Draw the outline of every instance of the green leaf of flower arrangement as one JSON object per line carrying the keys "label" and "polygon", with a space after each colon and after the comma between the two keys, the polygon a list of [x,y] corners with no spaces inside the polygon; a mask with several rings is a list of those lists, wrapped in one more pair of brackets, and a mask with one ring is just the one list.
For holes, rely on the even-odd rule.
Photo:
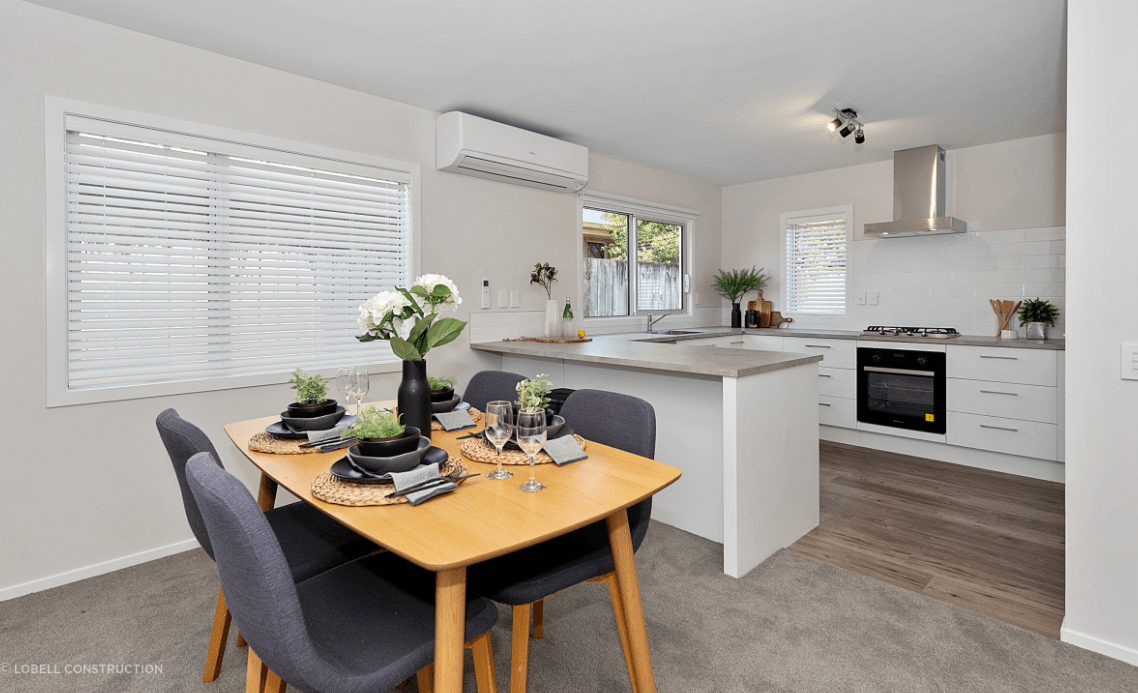
{"label": "green leaf of flower arrangement", "polygon": [[415,345],[418,345],[418,349],[425,354],[427,350],[430,346],[424,344],[422,337],[429,329],[437,316],[436,314],[432,313],[416,321],[406,340]]}
{"label": "green leaf of flower arrangement", "polygon": [[432,296],[437,298],[442,297],[444,298],[452,294],[451,290],[444,284],[437,284],[433,289],[431,293]]}
{"label": "green leaf of flower arrangement", "polygon": [[427,349],[432,348],[452,342],[457,338],[466,325],[463,321],[453,318],[443,318],[431,326],[427,334]]}
{"label": "green leaf of flower arrangement", "polygon": [[419,351],[407,341],[397,336],[390,338],[390,343],[393,353],[401,359],[407,361],[419,361],[423,358]]}

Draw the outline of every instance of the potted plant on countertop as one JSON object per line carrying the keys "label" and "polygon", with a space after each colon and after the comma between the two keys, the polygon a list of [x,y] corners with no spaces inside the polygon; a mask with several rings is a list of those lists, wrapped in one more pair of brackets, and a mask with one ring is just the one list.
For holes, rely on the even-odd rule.
{"label": "potted plant on countertop", "polygon": [[731,320],[731,328],[738,328],[742,326],[742,317],[740,307],[740,301],[745,294],[752,290],[760,290],[766,278],[762,273],[762,269],[756,269],[753,265],[751,269],[725,271],[721,269],[714,279],[713,289],[730,300],[732,305]]}
{"label": "potted plant on countertop", "polygon": [[434,376],[428,375],[427,378],[431,391],[431,398],[433,402],[445,402],[454,398],[454,390],[457,380],[454,376]]}
{"label": "potted plant on countertop", "polygon": [[1046,339],[1046,330],[1045,325],[1055,327],[1055,322],[1059,315],[1059,310],[1049,301],[1038,298],[1024,301],[1019,310],[1020,326],[1027,325],[1027,339]]}
{"label": "potted plant on countertop", "polygon": [[556,280],[558,270],[548,263],[536,263],[530,277],[530,284],[539,283],[544,287],[547,293],[547,300],[545,310],[545,317],[544,336],[548,339],[561,339],[561,311],[557,302],[552,299],[552,285]]}
{"label": "potted plant on countertop", "polygon": [[450,305],[456,312],[462,301],[455,283],[443,275],[426,274],[416,278],[410,289],[398,288],[393,291],[381,292],[360,306],[359,326],[363,334],[356,337],[361,341],[385,340],[389,342],[393,353],[403,360],[403,377],[397,390],[398,410],[405,424],[429,432],[431,419],[431,390],[427,380],[425,356],[431,348],[444,345],[455,340],[468,323],[454,318],[438,318],[438,311]]}
{"label": "potted plant on countertop", "polygon": [[382,411],[373,405],[363,409],[360,415],[360,419],[341,433],[341,438],[356,437],[361,454],[369,456],[388,457],[416,450],[421,433],[417,427],[406,426],[398,420],[396,415],[389,411]]}
{"label": "potted plant on countertop", "polygon": [[296,418],[313,418],[334,413],[338,406],[336,400],[327,398],[327,381],[319,374],[307,376],[298,367],[294,372],[290,381],[292,389],[296,390],[295,402],[288,404],[289,416]]}

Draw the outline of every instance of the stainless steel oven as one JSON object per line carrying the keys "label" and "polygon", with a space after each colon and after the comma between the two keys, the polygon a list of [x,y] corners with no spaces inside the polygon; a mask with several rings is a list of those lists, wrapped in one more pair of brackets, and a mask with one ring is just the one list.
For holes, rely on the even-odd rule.
{"label": "stainless steel oven", "polygon": [[938,434],[944,434],[946,430],[946,353],[937,351],[921,351],[885,348],[857,348],[857,418],[859,422]]}

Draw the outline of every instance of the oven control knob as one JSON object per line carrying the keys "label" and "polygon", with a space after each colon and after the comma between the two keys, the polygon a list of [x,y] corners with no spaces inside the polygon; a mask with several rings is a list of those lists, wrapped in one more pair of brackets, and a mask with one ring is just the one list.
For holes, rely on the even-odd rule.
{"label": "oven control knob", "polygon": [[871,361],[874,363],[878,363],[882,361],[882,357],[879,354],[875,354],[871,356]]}
{"label": "oven control knob", "polygon": [[928,358],[923,356],[917,358],[916,362],[918,366],[924,367],[928,367]]}

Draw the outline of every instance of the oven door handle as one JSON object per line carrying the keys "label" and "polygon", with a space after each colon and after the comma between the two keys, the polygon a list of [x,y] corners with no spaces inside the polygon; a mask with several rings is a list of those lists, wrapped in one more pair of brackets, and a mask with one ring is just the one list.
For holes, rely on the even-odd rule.
{"label": "oven door handle", "polygon": [[926,377],[935,377],[935,371],[929,371],[888,368],[872,366],[866,366],[861,369],[868,372]]}

